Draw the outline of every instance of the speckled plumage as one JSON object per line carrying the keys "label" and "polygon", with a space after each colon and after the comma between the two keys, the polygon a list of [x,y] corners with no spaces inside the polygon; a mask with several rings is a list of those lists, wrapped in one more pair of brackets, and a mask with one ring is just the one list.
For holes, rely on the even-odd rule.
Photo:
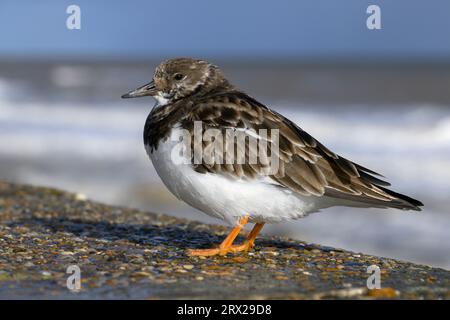
{"label": "speckled plumage", "polygon": [[[156,97],[159,102],[148,116],[144,130],[144,140],[148,153],[163,181],[176,196],[207,214],[232,222],[245,215],[255,222],[274,222],[301,217],[329,206],[340,205],[418,210],[423,203],[387,189],[388,183],[377,177],[377,173],[337,155],[291,121],[256,100],[229,83],[217,67],[204,61],[187,58],[180,58],[163,62],[156,69],[153,82],[130,93],[126,97],[149,95]],[[174,144],[171,138],[175,130],[186,129],[193,135],[193,121],[201,121],[203,129],[217,129],[222,132],[228,129],[239,130],[279,129],[279,148],[269,151],[276,153],[279,168],[277,172],[268,174],[266,165],[251,163],[232,164],[220,163],[209,164],[204,162],[184,164],[180,168],[170,163],[169,153]],[[245,146],[247,152],[251,152],[247,142]]]}

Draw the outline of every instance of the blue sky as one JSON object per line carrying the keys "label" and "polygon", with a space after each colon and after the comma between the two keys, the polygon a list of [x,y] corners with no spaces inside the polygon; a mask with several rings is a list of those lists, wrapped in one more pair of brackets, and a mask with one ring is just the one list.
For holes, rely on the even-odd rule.
{"label": "blue sky", "polygon": [[[315,59],[357,58],[386,59],[444,59],[450,61],[450,0],[380,0],[376,1],[356,0],[315,0],[293,1],[231,0],[223,1],[199,0],[182,1],[116,0],[1,0],[0,5],[0,57],[93,57],[154,58],[183,55],[245,58],[260,57]],[[66,9],[71,3],[81,7],[81,30],[67,30],[66,25]],[[380,5],[382,30],[371,30],[366,29],[367,7],[371,4]]]}

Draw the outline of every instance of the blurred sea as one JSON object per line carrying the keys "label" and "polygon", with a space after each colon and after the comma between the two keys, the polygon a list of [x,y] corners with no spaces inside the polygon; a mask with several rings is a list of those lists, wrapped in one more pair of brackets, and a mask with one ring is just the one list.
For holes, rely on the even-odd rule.
{"label": "blurred sea", "polygon": [[[417,262],[450,269],[450,91],[450,66],[412,66],[317,65],[219,62],[230,79],[249,93],[291,119],[335,152],[385,175],[396,191],[407,194],[424,202],[425,208],[420,214],[390,210],[332,208],[297,221],[270,226],[263,231],[345,249]],[[112,63],[106,62],[30,62],[0,61],[0,178],[15,182],[51,186],[86,194],[89,198],[107,203],[134,207],[214,223],[221,223],[176,200],[163,186],[146,155],[142,140],[142,130],[147,115],[155,102],[151,99],[120,100],[120,95],[148,81],[155,65],[153,61]]]}

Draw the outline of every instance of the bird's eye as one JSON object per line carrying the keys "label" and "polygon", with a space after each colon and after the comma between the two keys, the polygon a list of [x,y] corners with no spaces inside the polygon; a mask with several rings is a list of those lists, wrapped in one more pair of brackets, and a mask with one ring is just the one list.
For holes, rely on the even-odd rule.
{"label": "bird's eye", "polygon": [[175,80],[179,81],[183,79],[184,77],[184,75],[180,73],[176,73],[173,77]]}

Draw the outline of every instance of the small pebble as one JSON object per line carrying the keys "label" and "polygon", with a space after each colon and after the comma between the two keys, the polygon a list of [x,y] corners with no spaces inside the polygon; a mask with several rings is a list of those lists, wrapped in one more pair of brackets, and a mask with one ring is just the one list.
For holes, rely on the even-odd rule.
{"label": "small pebble", "polygon": [[183,265],[183,268],[189,270],[191,270],[195,267],[192,265]]}
{"label": "small pebble", "polygon": [[75,200],[80,201],[85,201],[87,200],[87,196],[85,194],[81,193],[76,193],[75,196]]}

